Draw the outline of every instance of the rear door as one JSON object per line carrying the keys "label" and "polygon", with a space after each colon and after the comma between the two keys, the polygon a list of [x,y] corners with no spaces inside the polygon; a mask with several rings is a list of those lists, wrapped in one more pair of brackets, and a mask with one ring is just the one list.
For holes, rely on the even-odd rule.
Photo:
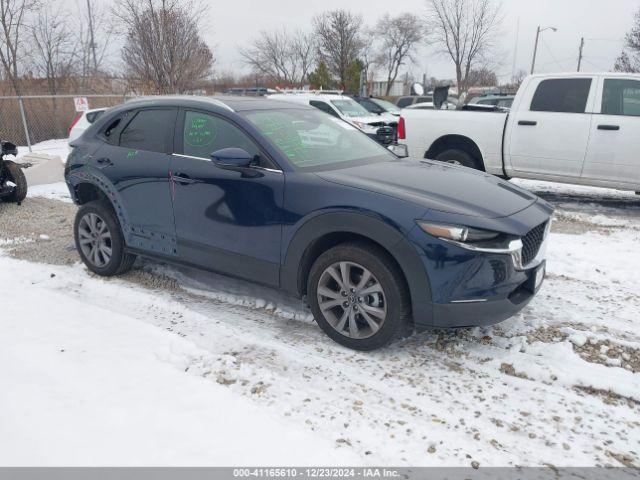
{"label": "rear door", "polygon": [[635,79],[615,78],[604,78],[599,87],[601,101],[597,108],[598,112],[593,115],[591,126],[591,133],[585,162],[582,177],[589,180],[618,182],[631,185],[638,190],[640,183],[640,81]]}
{"label": "rear door", "polygon": [[173,255],[174,223],[169,178],[170,155],[177,110],[170,108],[154,108],[130,111],[115,119],[103,133],[107,142],[95,153],[90,161],[91,165],[114,186],[120,198],[117,206],[124,221],[123,230],[126,242],[131,247],[160,254]]}
{"label": "rear door", "polygon": [[509,160],[514,171],[532,173],[541,177],[545,176],[580,177],[586,152],[591,125],[591,114],[596,93],[596,81],[590,77],[577,78],[536,78],[529,83],[517,108],[511,112],[508,146]]}

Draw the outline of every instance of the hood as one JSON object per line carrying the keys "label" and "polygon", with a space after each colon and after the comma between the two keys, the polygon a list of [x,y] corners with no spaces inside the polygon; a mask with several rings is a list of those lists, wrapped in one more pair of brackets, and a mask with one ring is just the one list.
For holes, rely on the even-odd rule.
{"label": "hood", "polygon": [[350,122],[351,121],[363,123],[376,127],[386,126],[392,123],[397,124],[398,118],[392,116],[388,114],[379,115],[358,117],[349,117]]}
{"label": "hood", "polygon": [[323,179],[332,182],[395,197],[425,207],[426,209],[462,215],[486,218],[498,218],[508,216],[518,212],[536,202],[537,197],[527,191],[491,175],[467,168],[429,161],[418,162],[406,160],[399,160],[316,173]]}

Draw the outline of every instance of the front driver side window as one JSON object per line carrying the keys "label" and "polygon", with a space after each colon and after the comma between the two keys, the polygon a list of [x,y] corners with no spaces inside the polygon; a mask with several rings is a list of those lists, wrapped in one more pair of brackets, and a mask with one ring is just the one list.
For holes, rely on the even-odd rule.
{"label": "front driver side window", "polygon": [[260,157],[260,151],[254,142],[243,132],[233,124],[221,118],[203,113],[191,111],[187,111],[185,115],[183,138],[183,154],[196,157],[210,159],[213,152],[226,148],[239,148],[243,149],[253,156]]}

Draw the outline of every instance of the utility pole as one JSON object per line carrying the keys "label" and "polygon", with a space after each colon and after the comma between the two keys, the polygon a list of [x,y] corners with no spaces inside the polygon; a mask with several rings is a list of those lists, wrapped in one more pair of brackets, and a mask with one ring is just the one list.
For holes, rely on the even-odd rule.
{"label": "utility pole", "polygon": [[585,43],[584,37],[582,37],[581,40],[579,51],[578,63],[577,70],[579,72],[581,71],[581,67],[583,56],[583,54]]}
{"label": "utility pole", "polygon": [[94,76],[97,72],[98,67],[97,65],[96,46],[95,42],[94,33],[93,19],[90,0],[87,0],[88,17],[89,21],[90,39],[90,46],[92,53],[94,69]]}
{"label": "utility pole", "polygon": [[537,28],[535,44],[534,49],[532,65],[531,70],[531,74],[533,74],[535,70],[536,57],[540,35],[543,32],[547,30],[551,30],[555,32],[557,32],[557,28],[555,27],[544,27],[538,26]]}

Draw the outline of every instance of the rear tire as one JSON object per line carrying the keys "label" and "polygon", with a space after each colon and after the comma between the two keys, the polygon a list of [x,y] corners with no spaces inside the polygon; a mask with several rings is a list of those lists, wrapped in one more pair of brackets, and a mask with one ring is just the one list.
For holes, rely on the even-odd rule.
{"label": "rear tire", "polygon": [[7,180],[12,182],[16,185],[12,194],[2,199],[6,202],[21,203],[26,198],[28,187],[26,178],[22,170],[19,165],[12,161],[4,161],[4,167],[7,173]]}
{"label": "rear tire", "polygon": [[323,253],[312,266],[307,282],[308,300],[317,323],[328,336],[336,342],[353,350],[368,351],[380,348],[397,339],[412,335],[412,326],[410,320],[410,303],[408,291],[403,274],[384,250],[362,242],[351,242],[336,246]]}
{"label": "rear tire", "polygon": [[82,260],[91,271],[102,276],[111,276],[123,274],[130,270],[135,261],[136,256],[127,252],[121,229],[115,213],[111,207],[103,201],[94,201],[81,206],[76,215],[74,226],[74,235],[76,248]]}
{"label": "rear tire", "polygon": [[460,165],[478,170],[480,170],[479,162],[471,155],[467,152],[460,149],[453,148],[444,151],[437,155],[435,159],[440,161],[457,165]]}

